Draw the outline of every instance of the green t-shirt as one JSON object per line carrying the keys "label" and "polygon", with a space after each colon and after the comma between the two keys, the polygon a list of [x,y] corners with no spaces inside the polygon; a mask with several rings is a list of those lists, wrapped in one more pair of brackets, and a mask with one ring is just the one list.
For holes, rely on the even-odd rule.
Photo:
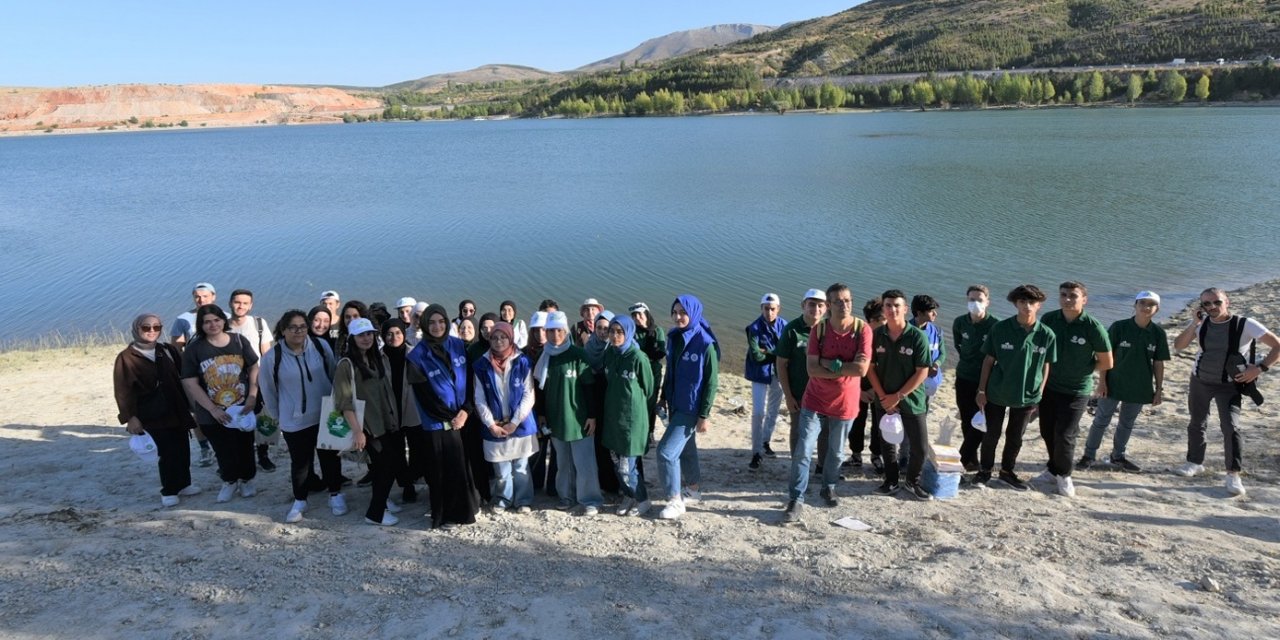
{"label": "green t-shirt", "polygon": [[982,351],[982,345],[986,336],[999,319],[988,312],[981,320],[975,323],[969,314],[965,313],[954,320],[952,332],[958,357],[955,374],[958,379],[962,379],[976,383],[980,381],[982,365],[985,356]]}
{"label": "green t-shirt", "polygon": [[1108,397],[1124,402],[1150,404],[1154,398],[1154,361],[1170,361],[1170,351],[1165,330],[1153,321],[1144,328],[1140,327],[1132,317],[1113,323],[1108,331],[1114,360],[1114,367],[1106,373],[1107,377]]}
{"label": "green t-shirt", "polygon": [[[891,339],[888,325],[879,327],[872,335],[872,345],[871,364],[883,390],[888,393],[896,393],[915,374],[918,368],[928,369],[932,364],[931,352],[928,338],[920,328],[909,324],[896,340]],[[924,385],[920,384],[899,402],[900,412],[906,415],[921,415],[927,412],[927,398]]]}
{"label": "green t-shirt", "polygon": [[775,356],[779,358],[786,358],[789,383],[791,394],[798,403],[802,400],[809,378],[807,368],[807,346],[811,328],[801,316],[786,324],[774,352]]}
{"label": "green t-shirt", "polygon": [[1058,358],[1050,372],[1047,388],[1059,393],[1081,396],[1091,394],[1094,385],[1093,374],[1096,368],[1097,353],[1111,351],[1111,344],[1104,326],[1084,310],[1073,322],[1068,322],[1060,309],[1044,314],[1041,322],[1054,332],[1058,347]]}
{"label": "green t-shirt", "polygon": [[549,357],[543,392],[544,396],[543,413],[552,436],[562,441],[573,442],[585,437],[584,429],[589,410],[589,406],[595,375],[586,359],[585,353],[581,347],[573,345],[562,353]]}
{"label": "green t-shirt", "polygon": [[1015,408],[1026,407],[1039,403],[1043,381],[1043,368],[1046,363],[1053,364],[1057,359],[1057,349],[1055,333],[1038,320],[1030,331],[1022,328],[1016,316],[998,322],[992,327],[983,344],[983,353],[993,357],[995,361],[989,376],[986,392],[989,401],[1002,406]]}

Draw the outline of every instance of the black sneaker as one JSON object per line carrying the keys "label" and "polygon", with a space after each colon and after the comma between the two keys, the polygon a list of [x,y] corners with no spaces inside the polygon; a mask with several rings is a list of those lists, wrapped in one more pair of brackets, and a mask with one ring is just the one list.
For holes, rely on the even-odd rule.
{"label": "black sneaker", "polygon": [[970,487],[984,489],[989,488],[989,484],[991,477],[991,473],[988,471],[979,471],[972,476],[962,481],[963,484]]}
{"label": "black sneaker", "polygon": [[1075,469],[1080,470],[1089,470],[1094,463],[1094,459],[1088,456],[1082,456],[1075,464]]}
{"label": "black sneaker", "polygon": [[933,499],[933,497],[930,493],[917,483],[908,481],[904,485],[909,495],[919,500],[925,501],[929,501]]}
{"label": "black sneaker", "polygon": [[770,458],[775,458],[778,457],[776,453],[767,442],[763,446],[764,456]]}
{"label": "black sneaker", "polygon": [[851,469],[859,469],[862,467],[862,463],[861,456],[857,455],[849,458],[842,463],[842,468]]}
{"label": "black sneaker", "polygon": [[898,492],[900,488],[899,484],[894,483],[892,484],[886,481],[872,491],[877,495],[887,496],[892,495]]}
{"label": "black sneaker", "polygon": [[258,464],[261,469],[266,472],[274,472],[276,469],[276,465],[269,459],[266,447],[260,447],[258,450]]}
{"label": "black sneaker", "polygon": [[761,468],[762,455],[758,454],[753,454],[752,458],[749,464],[749,468],[753,470],[757,470]]}
{"label": "black sneaker", "polygon": [[1019,478],[1015,473],[1006,471],[1001,471],[999,475],[1000,480],[1014,489],[1020,491],[1029,491],[1030,487],[1027,483]]}
{"label": "black sneaker", "polygon": [[368,473],[357,482],[357,486],[362,487],[370,486],[373,482],[372,472]]}
{"label": "black sneaker", "polygon": [[1141,468],[1136,464],[1124,457],[1111,456],[1110,460],[1111,464],[1118,467],[1124,471],[1134,473],[1141,473]]}
{"label": "black sneaker", "polygon": [[795,500],[788,501],[781,524],[785,525],[790,525],[801,524],[804,504]]}
{"label": "black sneaker", "polygon": [[825,487],[820,491],[820,496],[824,501],[825,506],[830,507],[837,507],[839,504],[839,499],[836,495],[833,487]]}
{"label": "black sneaker", "polygon": [[876,475],[884,475],[885,467],[883,461],[880,456],[872,456],[871,461]]}
{"label": "black sneaker", "polygon": [[970,461],[966,462],[962,462],[963,470],[968,473],[976,472],[980,470],[980,464],[976,461]]}

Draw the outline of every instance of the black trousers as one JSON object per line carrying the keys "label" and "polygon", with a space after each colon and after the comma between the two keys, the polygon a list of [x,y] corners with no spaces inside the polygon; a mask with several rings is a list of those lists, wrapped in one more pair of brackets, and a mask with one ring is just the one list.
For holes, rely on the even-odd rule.
{"label": "black trousers", "polygon": [[366,451],[371,459],[370,471],[373,475],[372,492],[369,505],[366,512],[366,518],[381,523],[392,487],[396,480],[405,473],[406,461],[404,455],[404,434],[399,431],[393,431],[376,438],[366,432]]}
{"label": "black trousers", "polygon": [[[1035,406],[1008,408],[988,401],[985,406],[988,429],[983,438],[980,455],[980,470],[989,473],[993,470],[996,450],[1000,442],[1003,428],[1005,441],[1001,457],[1002,471],[1013,473],[1022,444],[1022,438]],[[1008,415],[1008,424],[1004,425],[1006,414]]]}
{"label": "black trousers", "polygon": [[972,420],[978,411],[976,397],[979,381],[971,381],[956,377],[955,382],[955,400],[961,416],[962,440],[959,450],[961,461],[966,467],[978,464],[979,454],[984,434],[973,427]]}
{"label": "black trousers", "polygon": [[468,465],[471,470],[474,486],[477,491],[482,502],[487,503],[491,501],[490,481],[493,471],[493,465],[484,459],[483,444],[483,436],[481,430],[485,428],[477,416],[470,415],[461,431],[461,436]]}
{"label": "black trousers", "polygon": [[281,431],[289,452],[291,465],[290,474],[293,496],[295,500],[306,500],[308,495],[308,481],[311,476],[313,459],[318,459],[324,481],[330,494],[338,494],[341,489],[341,465],[338,452],[330,450],[316,450],[319,426],[314,425],[294,432]]}
{"label": "black trousers", "polygon": [[[868,425],[868,421],[873,414],[872,403],[868,402],[859,402],[859,411],[850,430],[848,440],[851,452],[855,458],[860,458],[864,445],[867,441],[867,431],[870,431],[869,445],[868,449],[872,458],[882,457],[883,439],[876,423]],[[820,434],[818,446],[820,450],[819,457],[821,461],[825,445],[825,436]],[[869,391],[864,391],[863,394],[869,394]]]}
{"label": "black trousers", "polygon": [[256,475],[256,464],[254,446],[254,431],[243,431],[218,424],[200,426],[213,449],[218,463],[221,480],[225,483],[252,480]]}
{"label": "black trousers", "polygon": [[[920,483],[924,462],[928,453],[927,414],[913,415],[900,413],[904,431],[904,444],[908,446],[910,451],[905,479],[912,483]],[[898,484],[900,477],[900,467],[898,457],[900,445],[883,442],[881,451],[885,469],[885,482],[889,484]],[[879,422],[884,412],[877,403],[872,410],[875,426],[871,428],[879,434]]]}
{"label": "black trousers", "polygon": [[174,496],[191,484],[189,438],[188,429],[175,428],[145,430],[155,442],[159,458],[158,469],[161,482],[161,496]]}
{"label": "black trousers", "polygon": [[1073,469],[1075,447],[1079,431],[1080,421],[1086,409],[1089,397],[1085,395],[1067,394],[1045,389],[1039,408],[1039,421],[1041,436],[1045,443],[1049,457],[1048,468],[1054,476],[1070,476]]}
{"label": "black trousers", "polygon": [[408,489],[420,478],[425,479],[425,470],[428,463],[426,432],[419,426],[417,427],[405,427],[400,430],[408,453],[406,470],[399,482],[401,488]]}

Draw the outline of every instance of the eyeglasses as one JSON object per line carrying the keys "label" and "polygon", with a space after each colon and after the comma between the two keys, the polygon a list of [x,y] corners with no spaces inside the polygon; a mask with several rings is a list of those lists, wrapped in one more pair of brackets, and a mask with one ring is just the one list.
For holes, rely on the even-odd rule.
{"label": "eyeglasses", "polygon": [[297,333],[298,332],[303,332],[308,330],[308,326],[304,325],[290,325],[286,327],[285,326],[285,330]]}
{"label": "eyeglasses", "polygon": [[1201,308],[1219,307],[1224,304],[1224,300],[1212,300],[1210,301],[1201,301]]}
{"label": "eyeglasses", "polygon": [[154,325],[140,325],[140,330],[144,332],[158,332],[162,330],[163,324],[156,324]]}

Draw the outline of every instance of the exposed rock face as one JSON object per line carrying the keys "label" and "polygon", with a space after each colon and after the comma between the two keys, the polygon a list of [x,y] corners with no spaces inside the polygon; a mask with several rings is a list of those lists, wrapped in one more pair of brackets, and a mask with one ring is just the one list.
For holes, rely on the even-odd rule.
{"label": "exposed rock face", "polygon": [[149,121],[156,125],[175,125],[185,120],[191,125],[211,124],[223,126],[245,125],[265,122],[269,124],[333,120],[341,113],[382,109],[381,100],[358,97],[334,88],[310,88],[267,85],[217,84],[213,85],[118,85],[44,89],[14,88],[0,90],[0,130],[12,132],[42,129],[55,126],[60,129],[139,126]]}

